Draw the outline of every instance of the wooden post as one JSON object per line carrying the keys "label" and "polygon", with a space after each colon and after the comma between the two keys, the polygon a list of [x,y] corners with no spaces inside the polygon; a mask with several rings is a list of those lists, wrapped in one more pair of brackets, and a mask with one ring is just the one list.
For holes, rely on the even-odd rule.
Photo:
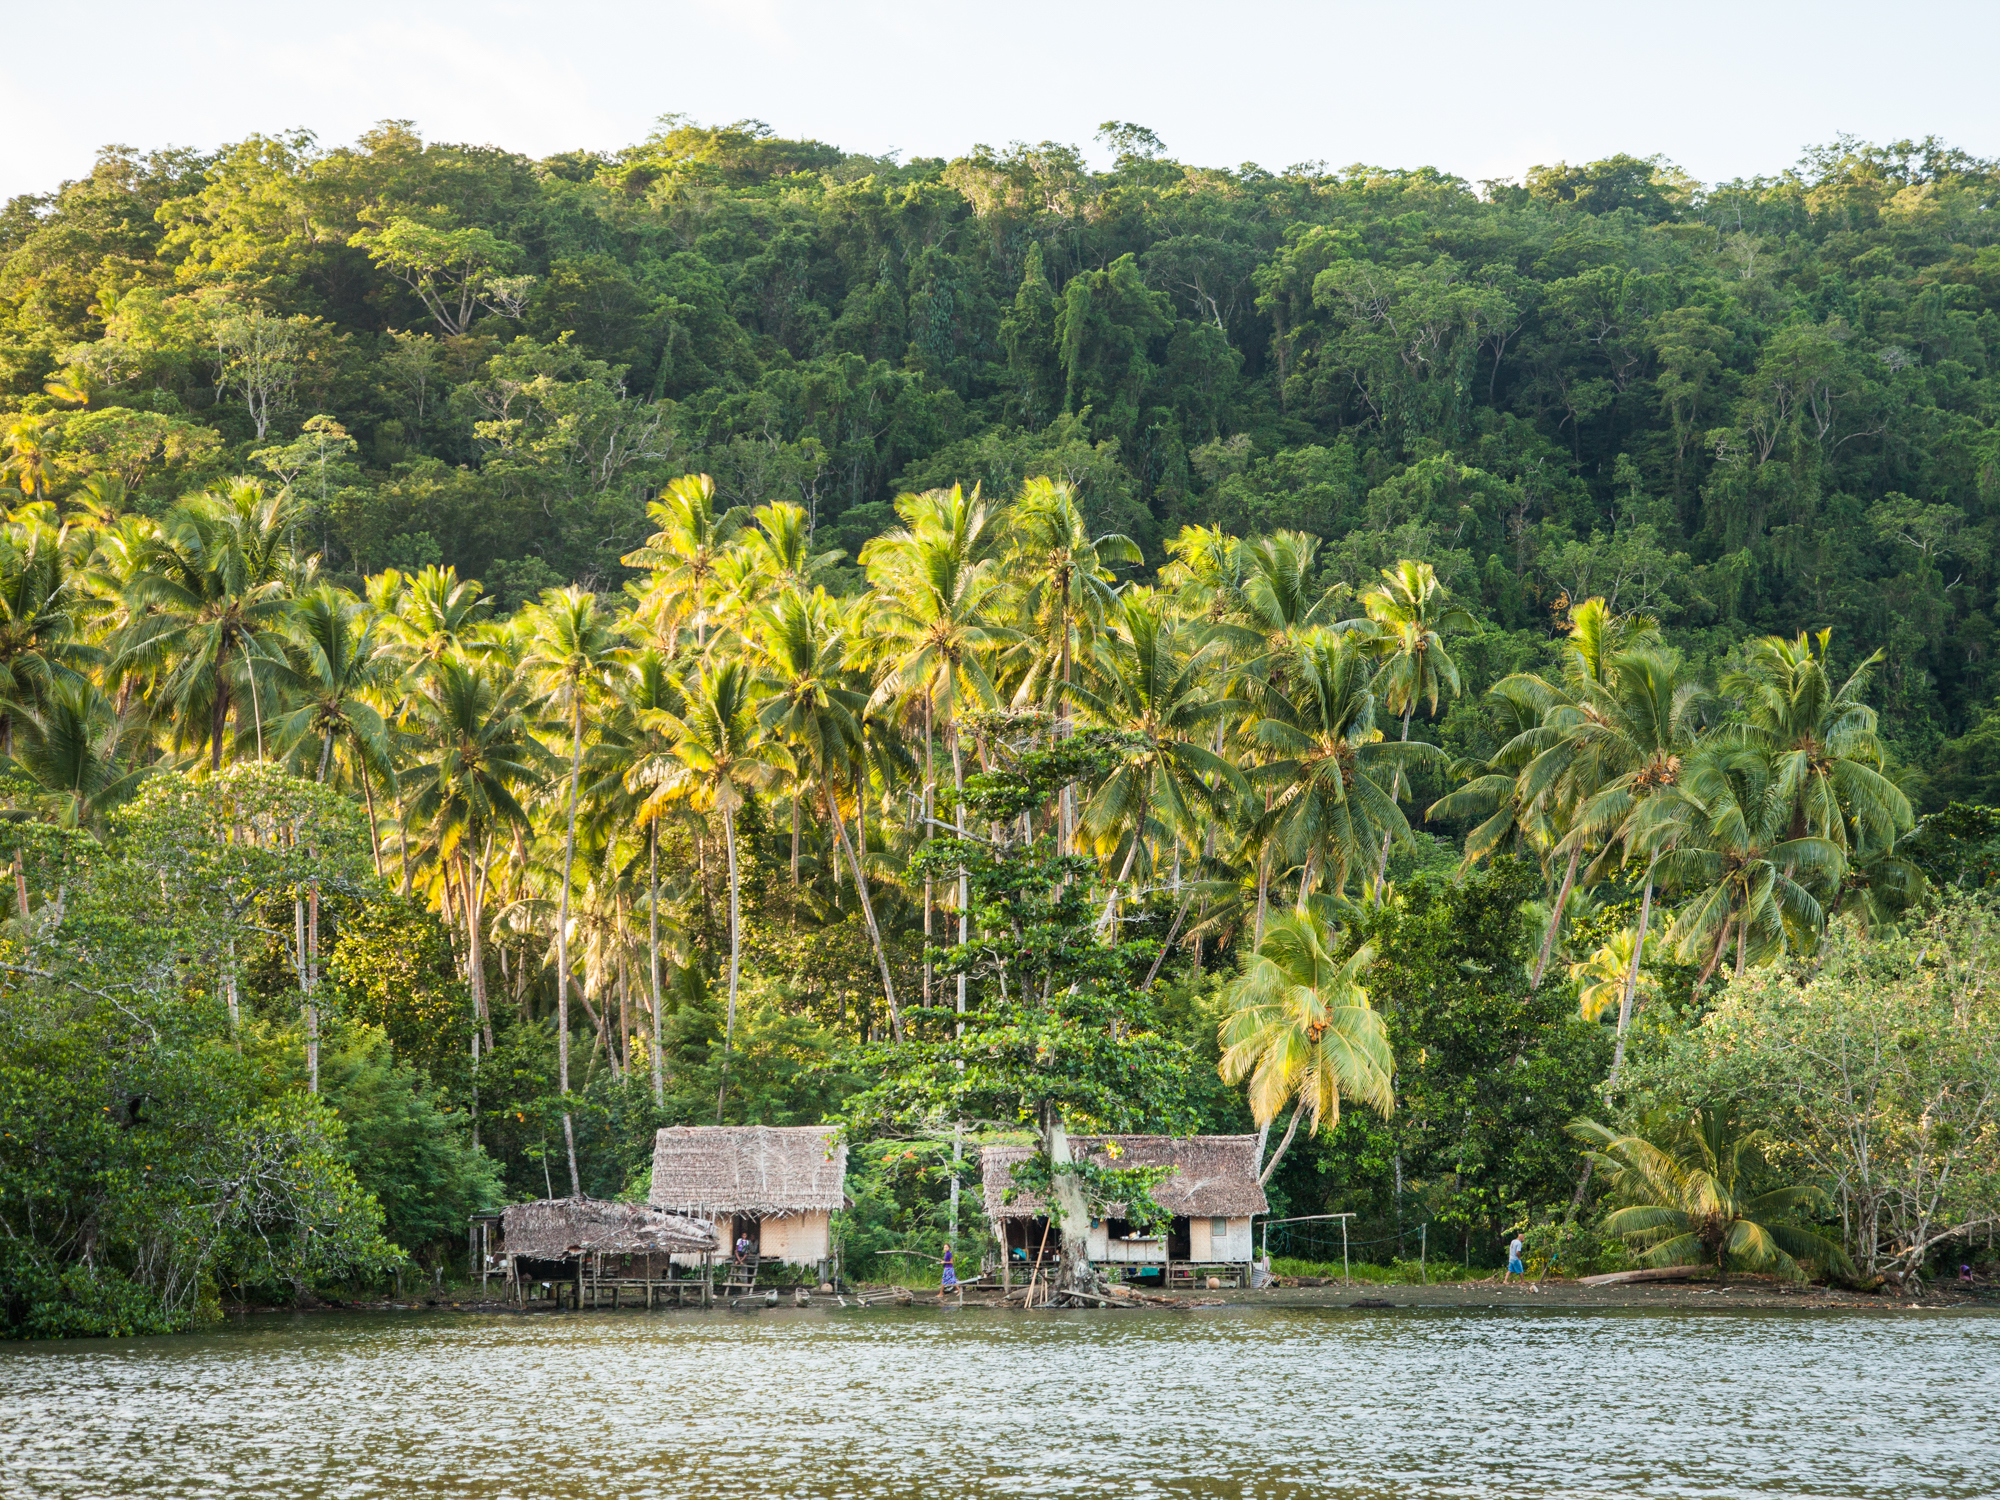
{"label": "wooden post", "polygon": [[712,1306],[713,1295],[712,1274],[712,1253],[705,1251],[702,1257],[702,1307],[707,1308]]}
{"label": "wooden post", "polygon": [[1349,1260],[1348,1231],[1348,1219],[1344,1215],[1340,1221],[1342,1226],[1343,1242],[1343,1284],[1351,1284],[1351,1268]]}

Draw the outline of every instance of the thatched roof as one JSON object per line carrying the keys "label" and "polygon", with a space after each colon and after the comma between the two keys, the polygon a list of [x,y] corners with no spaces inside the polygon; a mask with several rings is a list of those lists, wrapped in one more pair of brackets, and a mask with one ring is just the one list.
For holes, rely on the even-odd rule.
{"label": "thatched roof", "polygon": [[507,1254],[556,1261],[582,1253],[634,1254],[652,1252],[697,1253],[719,1248],[712,1225],[642,1205],[582,1198],[541,1200],[507,1206],[502,1212],[502,1244]]}
{"label": "thatched roof", "polygon": [[[1182,1139],[1151,1134],[1103,1137],[1071,1136],[1071,1149],[1101,1167],[1173,1166],[1178,1170],[1155,1186],[1153,1196],[1160,1205],[1176,1216],[1242,1217],[1269,1212],[1268,1202],[1259,1181],[1257,1136],[1201,1136]],[[1037,1218],[1046,1212],[1042,1200],[1021,1191],[1010,1204],[1005,1198],[1015,1187],[1011,1175],[1013,1166],[1035,1154],[1030,1147],[983,1147],[981,1161],[984,1204],[989,1219]],[[1115,1142],[1122,1150],[1115,1160],[1104,1150],[1107,1142]]]}
{"label": "thatched roof", "polygon": [[695,1215],[748,1214],[773,1218],[808,1212],[837,1210],[844,1206],[844,1177],[847,1149],[833,1126],[785,1127],[667,1127],[657,1133],[650,1201],[654,1207]]}

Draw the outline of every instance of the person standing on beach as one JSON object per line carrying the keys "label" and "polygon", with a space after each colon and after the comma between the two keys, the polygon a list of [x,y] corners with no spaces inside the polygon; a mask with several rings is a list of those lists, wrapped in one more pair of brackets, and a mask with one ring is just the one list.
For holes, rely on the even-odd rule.
{"label": "person standing on beach", "polygon": [[1524,1241],[1517,1232],[1507,1247],[1508,1260],[1506,1270],[1503,1274],[1503,1285],[1512,1275],[1519,1274],[1525,1278],[1525,1271],[1521,1257],[1524,1249]]}
{"label": "person standing on beach", "polygon": [[944,1248],[944,1253],[942,1261],[940,1297],[941,1303],[953,1291],[957,1288],[953,1247],[948,1240]]}

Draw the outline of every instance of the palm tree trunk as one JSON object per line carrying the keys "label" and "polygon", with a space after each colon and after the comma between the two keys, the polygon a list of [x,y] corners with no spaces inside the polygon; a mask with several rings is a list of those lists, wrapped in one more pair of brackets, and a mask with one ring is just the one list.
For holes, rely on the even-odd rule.
{"label": "palm tree trunk", "polygon": [[565,856],[561,879],[557,939],[559,1089],[564,1103],[563,1120],[572,1197],[582,1197],[574,1136],[573,1118],[569,1107],[570,1079],[569,981],[570,977],[567,933],[576,832],[581,746],[581,687],[579,683],[572,713],[572,761],[570,766]]}
{"label": "palm tree trunk", "polygon": [[629,958],[629,931],[624,890],[619,887],[614,897],[614,915],[617,943],[617,977],[620,1027],[619,1046],[622,1055],[624,1075],[629,1079],[631,1068],[632,1031],[631,1020]]}
{"label": "palm tree trunk", "polygon": [[[934,791],[933,707],[930,695],[927,690],[924,705],[925,733],[925,778],[922,805],[923,825],[921,839],[927,845],[932,839],[934,831],[932,824]],[[923,905],[923,927],[925,943],[922,984],[922,1000],[925,1010],[931,1006],[933,967],[930,952],[932,946],[934,901],[934,882],[927,873],[924,884]]]}
{"label": "palm tree trunk", "polygon": [[1105,909],[1097,925],[1098,930],[1110,929],[1112,946],[1116,946],[1116,929],[1114,919],[1119,898],[1119,892],[1134,866],[1140,846],[1139,829],[1134,827],[1131,844],[1118,876],[1113,883]]}
{"label": "palm tree trunk", "polygon": [[657,820],[649,825],[649,974],[652,1005],[652,1050],[651,1065],[653,1090],[656,1107],[664,1107],[663,1071],[661,1055],[662,1033],[662,999],[659,968],[658,883],[658,843]]}
{"label": "palm tree trunk", "polygon": [[230,697],[227,684],[226,667],[228,649],[226,640],[218,652],[216,667],[216,694],[211,716],[210,735],[211,772],[219,772],[222,754],[223,740],[230,704]]}
{"label": "palm tree trunk", "polygon": [[1719,929],[1710,954],[1693,987],[1698,990],[1709,980],[1720,961],[1722,953],[1726,951],[1733,918],[1727,916]]}
{"label": "palm tree trunk", "polygon": [[[469,975],[486,1049],[490,1054],[494,1046],[491,1015],[484,967],[483,908],[486,879],[484,859],[474,860],[469,853],[464,880],[467,898]],[[487,840],[490,854],[490,833]]]}
{"label": "palm tree trunk", "polygon": [[[838,851],[846,854],[854,875],[864,917],[877,958],[890,1018],[892,1037],[899,1044],[903,1039],[902,1022],[883,942],[876,920],[860,863],[850,842],[836,803],[832,802],[831,781],[829,777],[828,799],[830,820],[835,830]],[[859,794],[865,796],[865,788]]]}
{"label": "palm tree trunk", "polygon": [[[1375,904],[1378,909],[1383,901],[1382,889],[1393,831],[1386,830],[1383,837],[1375,879]],[[1400,781],[1403,767],[1399,760],[1392,777],[1391,802],[1396,802],[1400,795]],[[1400,742],[1407,743],[1408,730],[1414,706],[1414,696],[1411,703],[1402,716]]]}
{"label": "palm tree trunk", "polygon": [[324,784],[331,759],[334,737],[330,730],[324,734],[322,751],[317,770],[316,781],[320,784]]}
{"label": "palm tree trunk", "polygon": [[1264,1168],[1259,1180],[1260,1188],[1266,1184],[1283,1158],[1296,1131],[1303,1111],[1303,1103],[1295,1107],[1286,1131],[1270,1161]]}
{"label": "palm tree trunk", "polygon": [[1650,918],[1650,908],[1654,885],[1654,873],[1657,862],[1657,856],[1649,863],[1631,961],[1625,977],[1618,1021],[1613,1063],[1609,1080],[1615,1084],[1621,1071],[1638,974],[1644,952],[1644,945]]}
{"label": "palm tree trunk", "polygon": [[717,1124],[722,1124],[727,1087],[727,1070],[733,1046],[733,1033],[737,1010],[740,967],[740,886],[732,808],[724,807],[723,814],[730,890],[729,911],[730,951],[725,1041],[718,1100]]}
{"label": "palm tree trunk", "polygon": [[1550,958],[1555,938],[1580,859],[1581,843],[1572,849],[1563,880],[1559,889],[1531,979],[1531,993],[1537,990]]}
{"label": "palm tree trunk", "polygon": [[357,771],[363,787],[365,808],[368,822],[374,871],[378,881],[382,876],[382,862],[378,823],[372,796],[372,788],[365,763],[357,747]]}
{"label": "palm tree trunk", "polygon": [[261,765],[265,758],[265,751],[261,720],[261,707],[256,678],[254,662],[246,652],[246,673],[248,677],[252,699],[254,736],[258,761]]}

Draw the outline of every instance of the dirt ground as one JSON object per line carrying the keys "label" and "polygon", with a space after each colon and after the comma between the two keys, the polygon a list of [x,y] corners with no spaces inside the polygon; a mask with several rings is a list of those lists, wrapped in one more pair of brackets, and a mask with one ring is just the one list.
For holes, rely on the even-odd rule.
{"label": "dirt ground", "polygon": [[[1298,1308],[1490,1308],[1543,1307],[1607,1309],[1654,1308],[1746,1308],[1902,1310],[1981,1309],[2000,1312],[2000,1286],[1980,1284],[1968,1290],[1955,1284],[1925,1287],[1919,1295],[1887,1289],[1872,1295],[1819,1286],[1798,1286],[1769,1277],[1735,1276],[1727,1283],[1636,1283],[1613,1286],[1585,1286],[1569,1280],[1460,1282],[1437,1285],[1386,1285],[1363,1283],[1278,1287],[1262,1290],[1201,1290],[1171,1294],[1171,1301],[1190,1306]],[[531,1303],[525,1308],[509,1301],[448,1297],[325,1305],[329,1310],[433,1312],[444,1311],[536,1313],[551,1310],[548,1303]],[[997,1288],[970,1287],[963,1300],[966,1307],[1001,1306]],[[891,1288],[884,1285],[844,1289],[849,1306],[859,1292],[877,1305],[891,1304]],[[936,1305],[936,1292],[916,1291],[911,1306]],[[839,1306],[835,1298],[813,1295],[810,1306]],[[792,1306],[791,1294],[785,1293],[780,1305]]]}

